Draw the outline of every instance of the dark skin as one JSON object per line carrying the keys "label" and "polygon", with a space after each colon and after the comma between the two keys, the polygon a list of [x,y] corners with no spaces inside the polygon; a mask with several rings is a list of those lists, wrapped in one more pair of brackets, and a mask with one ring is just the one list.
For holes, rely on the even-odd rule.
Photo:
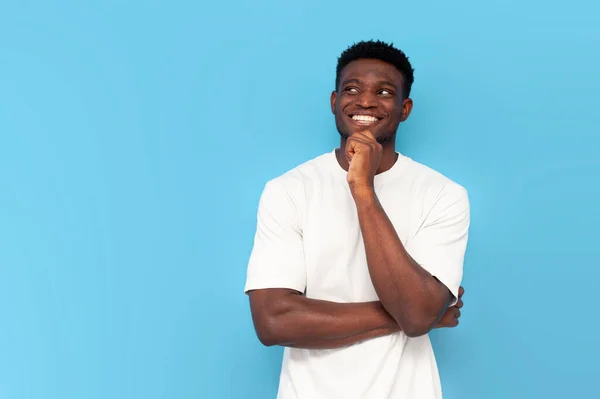
{"label": "dark skin", "polygon": [[[263,289],[249,292],[252,316],[257,334],[261,342],[267,346],[276,345],[308,349],[332,349],[339,348],[370,339],[401,331],[401,327],[385,309],[379,301],[360,303],[340,303],[307,298],[297,291],[286,289]],[[449,328],[458,326],[463,300],[464,290],[461,286],[457,304],[447,310],[434,328]]]}
{"label": "dark skin", "polygon": [[331,106],[341,138],[340,148],[336,152],[338,162],[348,173],[347,180],[356,205],[366,250],[369,272],[380,301],[361,303],[339,303],[308,298],[296,291],[284,288],[249,291],[251,311],[257,335],[265,346],[277,345],[310,349],[333,349],[401,331],[412,337],[427,334],[432,328],[457,327],[463,303],[464,288],[460,288],[458,301],[455,306],[448,307],[452,297],[448,289],[412,260],[402,245],[391,223],[378,201],[373,188],[374,176],[391,168],[396,161],[395,136],[399,124],[407,119],[412,109],[412,101],[402,95],[402,76],[392,65],[376,60],[358,60],[346,65],[340,77],[340,86],[331,94]]}

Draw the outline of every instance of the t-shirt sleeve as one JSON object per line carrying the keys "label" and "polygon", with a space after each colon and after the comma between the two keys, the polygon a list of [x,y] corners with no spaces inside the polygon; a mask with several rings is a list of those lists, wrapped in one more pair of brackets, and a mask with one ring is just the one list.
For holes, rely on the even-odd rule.
{"label": "t-shirt sleeve", "polygon": [[467,192],[462,186],[452,185],[445,188],[432,206],[420,228],[407,244],[407,251],[415,261],[435,277],[449,289],[454,297],[451,307],[457,302],[458,294],[463,275],[463,265],[467,245],[470,220],[470,206]]}
{"label": "t-shirt sleeve", "polygon": [[276,180],[272,180],[267,183],[260,198],[257,215],[257,223],[253,246],[248,264],[245,291],[270,288],[288,288],[304,293],[306,286],[306,269],[304,256],[302,232],[299,224],[300,216],[298,202],[282,183]]}

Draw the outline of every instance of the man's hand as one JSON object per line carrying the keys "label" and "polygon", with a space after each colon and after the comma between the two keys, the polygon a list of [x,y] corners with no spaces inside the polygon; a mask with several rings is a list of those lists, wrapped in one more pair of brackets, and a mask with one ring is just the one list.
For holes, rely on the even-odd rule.
{"label": "man's hand", "polygon": [[435,327],[436,328],[455,327],[459,324],[459,320],[461,313],[460,309],[463,307],[463,302],[462,297],[464,293],[464,288],[460,286],[458,300],[456,304],[448,309],[442,317]]}
{"label": "man's hand", "polygon": [[368,131],[351,134],[346,143],[345,150],[345,155],[350,165],[348,171],[347,180],[350,186],[351,190],[360,189],[372,189],[375,175],[382,157],[382,146],[378,143],[373,135]]}

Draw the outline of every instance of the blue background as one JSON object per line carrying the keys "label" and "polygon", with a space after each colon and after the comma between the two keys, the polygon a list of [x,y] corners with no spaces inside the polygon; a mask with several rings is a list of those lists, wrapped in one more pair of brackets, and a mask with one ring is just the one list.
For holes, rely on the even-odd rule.
{"label": "blue background", "polygon": [[332,149],[339,141],[328,106],[337,55],[354,41],[374,38],[393,42],[407,52],[416,70],[413,115],[400,129],[398,150],[444,173],[468,188],[472,204],[472,230],[465,268],[465,307],[459,328],[432,333],[446,397],[451,399],[592,397],[596,394],[599,377],[596,302],[598,278],[600,139],[598,104],[600,57],[599,4],[593,0],[564,2],[535,0],[406,2],[304,1],[291,3],[275,1],[31,1],[0,4],[0,399],[275,398],[282,348],[262,348],[253,332],[244,285],[246,264],[252,243],[258,199],[265,182],[304,161]]}

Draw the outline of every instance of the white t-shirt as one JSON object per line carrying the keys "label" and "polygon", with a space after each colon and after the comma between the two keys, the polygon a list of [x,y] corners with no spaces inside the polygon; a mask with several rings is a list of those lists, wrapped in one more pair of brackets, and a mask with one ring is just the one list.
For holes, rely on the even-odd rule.
{"label": "white t-shirt", "polygon": [[[298,166],[267,183],[261,196],[257,218],[257,229],[247,271],[245,291],[268,288],[288,288],[303,292],[310,298],[340,302],[361,302],[378,300],[370,278],[356,207],[346,180],[347,172],[342,169],[333,150]],[[442,397],[437,365],[428,335],[411,338],[400,332],[337,349],[317,350],[285,348],[277,399],[438,399]],[[392,169],[375,176],[375,188],[378,198],[409,254],[423,267],[445,284],[456,298],[461,281],[470,219],[469,200],[465,189],[441,174],[400,154]]]}

